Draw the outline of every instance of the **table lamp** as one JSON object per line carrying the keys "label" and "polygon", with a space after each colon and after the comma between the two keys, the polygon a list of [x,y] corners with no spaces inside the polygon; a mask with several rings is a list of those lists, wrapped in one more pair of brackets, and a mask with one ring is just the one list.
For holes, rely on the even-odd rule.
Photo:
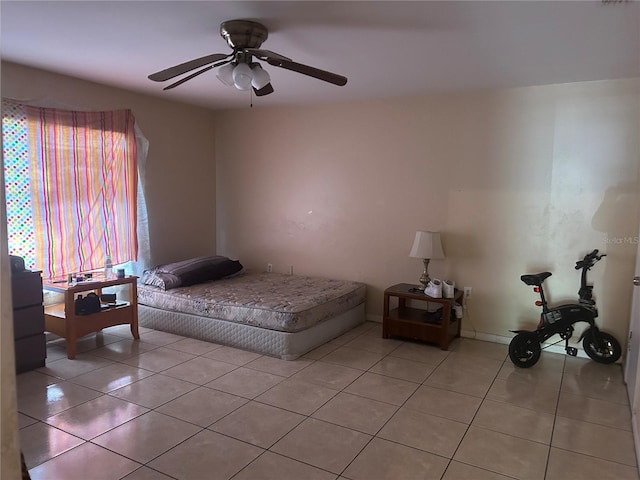
{"label": "table lamp", "polygon": [[413,258],[423,258],[424,270],[419,280],[425,289],[430,280],[428,272],[428,267],[430,259],[441,259],[445,258],[441,243],[440,232],[417,231],[415,237],[413,245],[409,256]]}

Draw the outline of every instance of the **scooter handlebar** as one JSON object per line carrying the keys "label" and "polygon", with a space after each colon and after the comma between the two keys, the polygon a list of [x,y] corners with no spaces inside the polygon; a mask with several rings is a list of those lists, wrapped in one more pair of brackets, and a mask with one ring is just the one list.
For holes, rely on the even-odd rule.
{"label": "scooter handlebar", "polygon": [[579,270],[583,268],[589,268],[592,266],[603,257],[607,255],[605,254],[598,256],[599,249],[594,249],[591,253],[587,254],[581,261],[576,262],[575,270]]}

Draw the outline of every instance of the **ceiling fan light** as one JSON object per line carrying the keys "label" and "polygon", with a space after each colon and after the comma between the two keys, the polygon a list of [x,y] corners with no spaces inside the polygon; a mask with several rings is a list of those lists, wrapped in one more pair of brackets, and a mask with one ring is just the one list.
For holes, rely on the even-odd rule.
{"label": "ceiling fan light", "polygon": [[257,90],[261,89],[270,83],[270,77],[267,71],[262,68],[258,63],[251,69],[253,74],[252,86]]}
{"label": "ceiling fan light", "polygon": [[236,88],[240,90],[248,90],[251,88],[251,84],[253,76],[251,69],[246,63],[240,63],[233,69],[233,80]]}
{"label": "ceiling fan light", "polygon": [[233,78],[234,64],[228,63],[219,68],[216,75],[219,80],[224,84],[228,86],[233,86],[234,82]]}

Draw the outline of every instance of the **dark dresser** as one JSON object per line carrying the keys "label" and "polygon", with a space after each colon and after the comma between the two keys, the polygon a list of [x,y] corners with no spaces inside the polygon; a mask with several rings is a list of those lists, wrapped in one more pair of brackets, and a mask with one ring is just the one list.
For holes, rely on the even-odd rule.
{"label": "dark dresser", "polygon": [[16,370],[19,373],[45,366],[46,350],[45,329],[41,271],[12,271],[11,276],[14,336],[15,346]]}

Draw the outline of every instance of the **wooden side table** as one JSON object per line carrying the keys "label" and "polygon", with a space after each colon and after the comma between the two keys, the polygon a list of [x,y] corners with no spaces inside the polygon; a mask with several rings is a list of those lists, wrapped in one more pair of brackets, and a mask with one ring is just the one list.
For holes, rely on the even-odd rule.
{"label": "wooden side table", "polygon": [[[43,289],[64,294],[64,303],[49,305],[45,307],[45,329],[67,340],[67,355],[69,359],[74,359],[76,354],[76,340],[81,337],[90,333],[97,332],[105,328],[122,324],[129,324],[133,338],[139,339],[138,325],[137,276],[125,276],[124,278],[102,279],[96,279],[72,284],[43,282]],[[86,315],[75,315],[75,299],[77,295],[93,292],[100,296],[103,288],[126,284],[129,288],[129,302],[120,301],[114,305],[105,304],[101,311]]]}
{"label": "wooden side table", "polygon": [[[411,291],[416,285],[401,283],[387,288],[384,293],[383,320],[383,338],[398,337],[403,337],[436,344],[443,350],[447,350],[452,339],[460,336],[461,322],[456,316],[451,314],[452,306],[456,303],[461,303],[463,291],[455,289],[454,298],[433,298],[420,291],[416,292]],[[425,309],[407,306],[407,300],[442,304],[442,309],[435,315]],[[397,298],[397,308],[390,309],[391,298]]]}

